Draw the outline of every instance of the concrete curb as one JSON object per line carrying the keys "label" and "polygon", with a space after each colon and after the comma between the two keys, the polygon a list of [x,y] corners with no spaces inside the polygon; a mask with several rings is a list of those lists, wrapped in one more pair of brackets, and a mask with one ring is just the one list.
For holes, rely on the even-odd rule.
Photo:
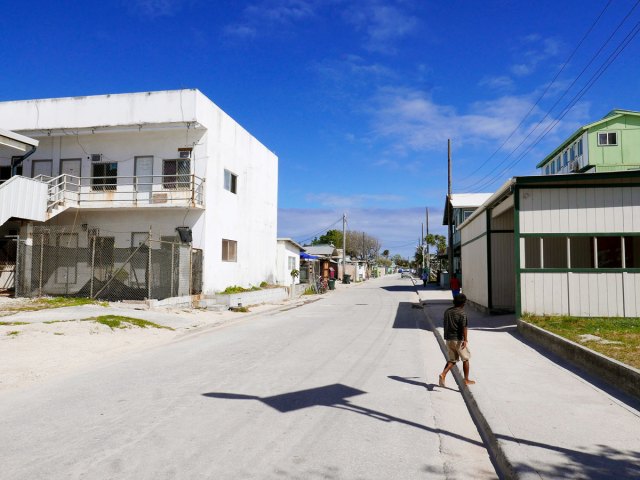
{"label": "concrete curb", "polygon": [[[504,451],[485,416],[481,410],[473,394],[471,389],[464,384],[464,379],[457,366],[451,370],[451,371],[466,404],[472,418],[478,429],[482,439],[496,468],[496,472],[501,479],[509,480],[518,478],[515,468]],[[426,309],[423,309],[426,324],[433,333],[439,345],[445,359],[447,358],[447,348],[444,340]],[[415,292],[419,295],[417,288]]]}
{"label": "concrete curb", "polygon": [[[518,477],[514,467],[503,450],[498,439],[491,428],[489,423],[477,403],[471,389],[465,386],[463,377],[457,366],[451,370],[472,418],[478,429],[500,478],[506,480],[517,479]],[[427,324],[432,331],[438,342],[441,350],[445,359],[447,350],[444,340],[426,310],[423,310]]]}
{"label": "concrete curb", "polygon": [[526,338],[552,353],[605,382],[611,385],[615,389],[620,390],[640,401],[640,371],[574,342],[522,320],[518,318],[517,323],[518,331]]}

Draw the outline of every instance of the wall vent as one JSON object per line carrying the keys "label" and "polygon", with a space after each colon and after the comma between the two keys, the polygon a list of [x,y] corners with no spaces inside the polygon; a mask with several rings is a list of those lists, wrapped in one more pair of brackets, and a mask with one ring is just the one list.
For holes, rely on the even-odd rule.
{"label": "wall vent", "polygon": [[90,157],[91,162],[101,162],[102,160],[102,154],[91,154]]}

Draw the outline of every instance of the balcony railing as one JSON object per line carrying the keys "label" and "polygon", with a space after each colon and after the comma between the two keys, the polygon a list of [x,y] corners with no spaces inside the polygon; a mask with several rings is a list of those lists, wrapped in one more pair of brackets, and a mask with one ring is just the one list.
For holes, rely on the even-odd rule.
{"label": "balcony railing", "polygon": [[56,177],[39,176],[35,178],[48,184],[48,211],[59,207],[98,208],[131,207],[204,207],[204,179],[191,174],[129,176],[79,177],[67,174]]}

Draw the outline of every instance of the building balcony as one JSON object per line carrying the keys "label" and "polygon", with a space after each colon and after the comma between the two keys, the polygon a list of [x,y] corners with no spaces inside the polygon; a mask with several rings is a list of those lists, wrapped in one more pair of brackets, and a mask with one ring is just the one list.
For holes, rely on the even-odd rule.
{"label": "building balcony", "polygon": [[140,176],[77,177],[69,174],[64,174],[54,178],[41,176],[35,178],[48,185],[48,200],[47,209],[50,215],[68,208],[94,209],[127,208],[176,208],[204,208],[204,179],[191,174]]}

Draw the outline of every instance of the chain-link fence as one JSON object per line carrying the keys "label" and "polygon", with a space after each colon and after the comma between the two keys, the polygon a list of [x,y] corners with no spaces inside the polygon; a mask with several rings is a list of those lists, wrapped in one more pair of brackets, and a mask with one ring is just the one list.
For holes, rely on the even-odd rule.
{"label": "chain-link fence", "polygon": [[174,236],[161,237],[149,232],[110,232],[86,226],[79,232],[66,227],[35,227],[29,238],[19,240],[16,264],[15,296],[34,297],[46,295],[86,297],[113,301],[129,300],[160,299],[202,293],[202,251],[180,242]]}

